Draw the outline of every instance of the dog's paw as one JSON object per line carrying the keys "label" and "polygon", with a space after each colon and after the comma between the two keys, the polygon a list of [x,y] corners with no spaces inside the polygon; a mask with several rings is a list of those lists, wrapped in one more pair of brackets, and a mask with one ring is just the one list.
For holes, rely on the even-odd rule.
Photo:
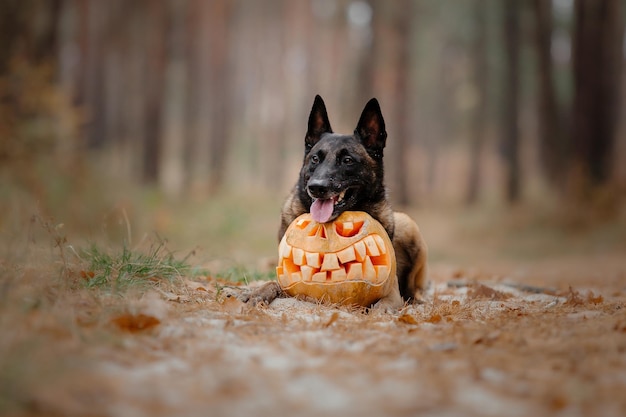
{"label": "dog's paw", "polygon": [[420,294],[421,295],[417,295],[410,300],[410,303],[414,305],[421,305],[426,303],[425,298]]}
{"label": "dog's paw", "polygon": [[272,281],[265,284],[255,289],[240,294],[238,298],[242,301],[250,305],[256,306],[262,304],[268,305],[275,299],[281,296],[283,292],[277,282]]}
{"label": "dog's paw", "polygon": [[399,309],[403,307],[403,303],[401,299],[399,300],[392,298],[387,297],[380,300],[371,308],[375,311],[386,313],[396,313]]}

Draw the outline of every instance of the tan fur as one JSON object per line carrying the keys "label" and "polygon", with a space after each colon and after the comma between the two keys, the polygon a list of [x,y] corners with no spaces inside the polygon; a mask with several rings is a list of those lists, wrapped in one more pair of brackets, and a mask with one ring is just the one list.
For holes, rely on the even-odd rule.
{"label": "tan fur", "polygon": [[426,278],[428,250],[425,242],[416,223],[407,215],[399,212],[398,212],[394,213],[395,226],[394,237],[392,241],[396,255],[397,267],[398,275],[404,277],[404,290],[405,296],[409,295],[417,300],[421,299],[421,292],[424,288]]}

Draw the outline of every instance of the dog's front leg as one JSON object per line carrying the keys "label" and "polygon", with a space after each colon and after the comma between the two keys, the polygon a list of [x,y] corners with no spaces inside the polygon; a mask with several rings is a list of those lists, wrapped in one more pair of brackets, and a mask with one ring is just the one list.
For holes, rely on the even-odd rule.
{"label": "dog's front leg", "polygon": [[374,304],[373,308],[379,310],[389,313],[395,312],[402,307],[404,303],[400,293],[399,288],[397,276],[394,275],[392,285],[389,293]]}
{"label": "dog's front leg", "polygon": [[263,303],[269,305],[273,300],[282,296],[283,292],[279,285],[276,281],[270,281],[246,294],[244,294],[239,297],[242,301],[252,305],[257,305]]}

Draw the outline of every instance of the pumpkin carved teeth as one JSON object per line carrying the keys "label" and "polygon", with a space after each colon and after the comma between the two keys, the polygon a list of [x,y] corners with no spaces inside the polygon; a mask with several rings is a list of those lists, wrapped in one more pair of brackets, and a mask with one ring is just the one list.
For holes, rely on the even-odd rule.
{"label": "pumpkin carved teeth", "polygon": [[325,253],[309,252],[299,248],[292,247],[283,239],[279,246],[280,259],[277,269],[277,276],[281,286],[287,287],[297,282],[314,282],[327,283],[347,281],[368,281],[374,283],[383,282],[387,277],[390,270],[390,256],[383,240],[378,234],[372,234],[335,253]]}

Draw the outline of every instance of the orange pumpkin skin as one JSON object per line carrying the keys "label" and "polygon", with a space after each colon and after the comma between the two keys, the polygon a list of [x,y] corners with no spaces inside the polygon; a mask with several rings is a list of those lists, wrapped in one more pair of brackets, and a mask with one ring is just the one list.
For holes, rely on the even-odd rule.
{"label": "orange pumpkin skin", "polygon": [[279,285],[289,296],[309,298],[334,304],[369,306],[389,293],[396,271],[396,259],[392,243],[382,225],[367,213],[356,211],[346,211],[332,222],[321,224],[314,221],[309,213],[301,215],[292,222],[286,231],[279,245],[279,262],[276,270]]}

